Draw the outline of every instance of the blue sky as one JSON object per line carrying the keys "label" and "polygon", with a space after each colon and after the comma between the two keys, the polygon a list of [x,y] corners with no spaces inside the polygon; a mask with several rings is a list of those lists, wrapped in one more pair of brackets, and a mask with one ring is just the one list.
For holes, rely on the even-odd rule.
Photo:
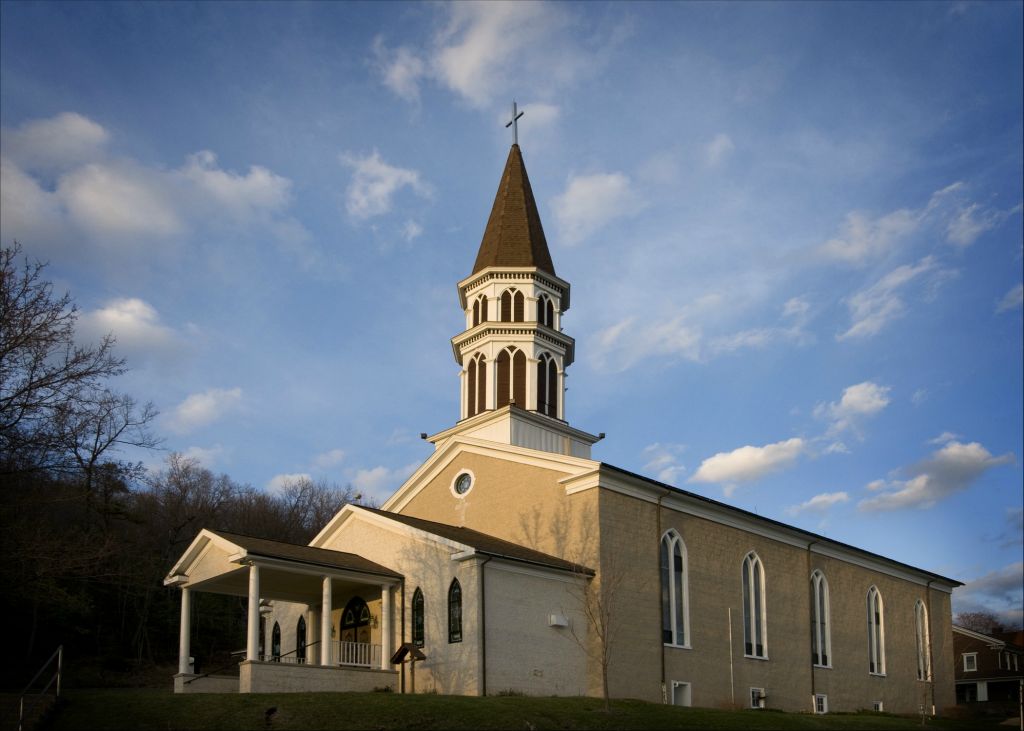
{"label": "blue sky", "polygon": [[450,427],[458,415],[458,372],[448,340],[464,326],[454,284],[470,271],[512,137],[504,127],[513,97],[525,111],[519,136],[557,271],[573,285],[572,307],[562,324],[578,341],[566,402],[571,424],[606,437],[594,457],[969,583],[956,593],[956,610],[987,608],[1019,621],[1022,601],[1022,159],[1022,3],[485,3],[1,3],[1,28],[2,240],[50,263],[49,276],[79,304],[82,339],[113,332],[132,369],[119,386],[158,405],[164,446],[263,489],[303,474],[351,485],[380,501],[391,492],[431,450],[417,435]]}

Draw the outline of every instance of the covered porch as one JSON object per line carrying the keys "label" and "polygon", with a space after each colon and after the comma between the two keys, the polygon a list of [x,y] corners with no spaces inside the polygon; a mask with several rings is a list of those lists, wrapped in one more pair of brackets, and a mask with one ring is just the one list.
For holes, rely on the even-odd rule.
{"label": "covered porch", "polygon": [[[174,676],[175,692],[269,692],[398,690],[398,675],[389,662],[401,630],[394,625],[395,592],[401,585],[402,575],[354,554],[203,529],[163,581],[181,589],[181,608],[178,673]],[[238,664],[238,677],[195,673],[191,660],[191,594],[197,591],[247,597],[246,642],[244,656]],[[296,624],[285,645],[277,620],[272,631],[265,626],[269,619],[287,616]],[[376,609],[371,615],[368,602]]]}

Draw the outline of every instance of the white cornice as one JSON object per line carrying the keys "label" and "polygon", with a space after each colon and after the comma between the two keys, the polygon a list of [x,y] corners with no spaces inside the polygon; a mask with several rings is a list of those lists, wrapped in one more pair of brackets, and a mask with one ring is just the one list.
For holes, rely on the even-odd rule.
{"label": "white cornice", "polygon": [[[560,420],[523,409],[513,407],[509,405],[498,409],[485,411],[461,421],[452,427],[427,437],[427,441],[436,444],[441,443],[464,432],[478,429],[493,423],[507,419],[517,419],[548,430],[554,430],[588,445],[592,445],[600,441],[601,437],[578,429]],[[538,451],[501,443],[501,446],[509,446],[514,449],[525,450],[524,454]],[[478,441],[489,444],[500,444],[467,436],[467,442]],[[585,460],[587,464],[600,464],[591,460]],[[555,453],[543,452],[543,454],[557,454]]]}
{"label": "white cornice", "polygon": [[485,340],[498,340],[504,345],[527,341],[542,342],[549,348],[554,350],[564,358],[563,368],[571,365],[574,360],[575,339],[561,332],[533,321],[511,322],[488,320],[460,333],[452,338],[450,342],[455,360],[459,365],[463,365],[463,352],[469,346]]}
{"label": "white cornice", "polygon": [[491,266],[474,273],[457,283],[461,308],[465,310],[467,306],[466,293],[472,288],[483,282],[493,279],[506,279],[517,278],[527,280],[536,280],[544,284],[560,297],[562,312],[568,311],[570,303],[570,283],[557,276],[541,270],[536,267],[497,267]]}
{"label": "white cornice", "polygon": [[742,512],[733,507],[659,486],[639,476],[626,475],[601,463],[597,468],[585,473],[570,476],[561,480],[568,495],[595,488],[608,490],[650,503],[660,503],[663,507],[751,533],[817,554],[839,560],[950,594],[957,583],[950,583],[928,572],[920,570],[834,542],[824,537],[806,533],[802,530]]}

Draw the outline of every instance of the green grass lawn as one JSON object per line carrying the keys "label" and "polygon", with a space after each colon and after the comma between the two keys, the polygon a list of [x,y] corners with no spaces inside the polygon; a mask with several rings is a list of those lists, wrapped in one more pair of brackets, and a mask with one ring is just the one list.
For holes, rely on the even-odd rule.
{"label": "green grass lawn", "polygon": [[[674,707],[631,700],[613,701],[611,714],[604,711],[602,700],[587,698],[497,697],[478,698],[454,696],[337,693],[173,695],[170,691],[107,689],[99,690],[69,690],[47,727],[56,731],[88,729],[260,729],[267,731],[274,729],[505,729],[521,731],[540,729],[881,729],[921,729],[920,719],[878,714],[830,714],[825,716],[767,711],[731,711]],[[934,729],[999,729],[997,724],[930,718],[925,726]],[[277,711],[267,720],[266,712],[273,707]]]}

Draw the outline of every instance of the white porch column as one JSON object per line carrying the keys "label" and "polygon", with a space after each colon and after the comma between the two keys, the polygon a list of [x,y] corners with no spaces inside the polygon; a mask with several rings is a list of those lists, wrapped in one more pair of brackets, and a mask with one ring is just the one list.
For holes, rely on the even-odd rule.
{"label": "white porch column", "polygon": [[249,578],[248,601],[247,634],[246,661],[255,661],[259,659],[259,634],[260,616],[259,612],[260,594],[259,569],[257,565],[250,563]]}
{"label": "white porch column", "polygon": [[190,589],[186,587],[181,587],[181,603],[179,651],[179,663],[178,670],[179,674],[185,674],[190,672],[189,664],[190,650]]}
{"label": "white porch column", "polygon": [[326,667],[332,665],[332,646],[331,642],[332,614],[332,586],[330,577],[323,577],[322,584],[322,602],[320,626],[321,632],[320,637],[321,651],[320,655],[321,661],[321,665]]}
{"label": "white porch column", "polygon": [[389,585],[381,585],[381,627],[382,631],[381,646],[382,650],[381,655],[381,669],[386,670],[391,669],[390,658],[392,653],[391,648],[392,633],[391,622],[392,605],[391,588]]}

